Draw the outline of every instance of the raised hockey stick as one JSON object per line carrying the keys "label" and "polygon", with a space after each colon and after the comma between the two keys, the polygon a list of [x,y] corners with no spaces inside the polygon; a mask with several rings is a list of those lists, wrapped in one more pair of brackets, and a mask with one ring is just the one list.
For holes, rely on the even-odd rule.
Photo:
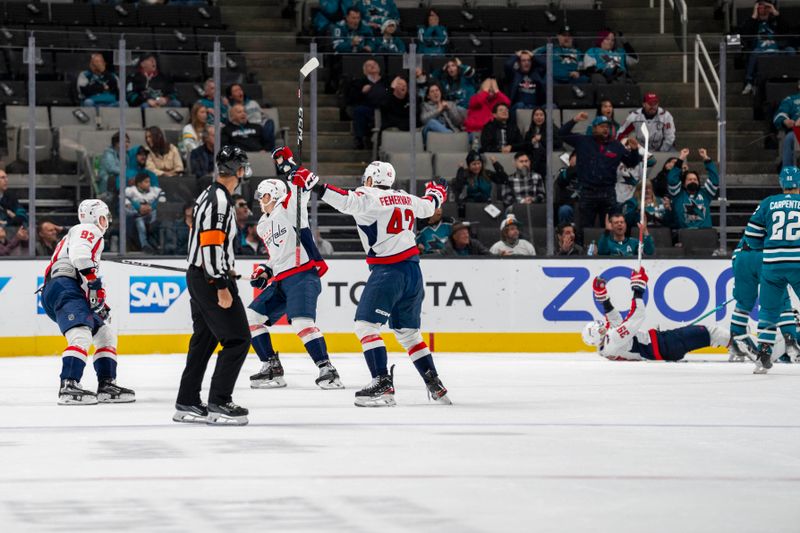
{"label": "raised hockey stick", "polygon": [[[303,85],[306,77],[319,66],[319,62],[316,57],[312,57],[301,67],[298,89],[298,113],[297,136],[297,150],[295,156],[295,162],[298,168],[301,164],[303,137]],[[296,218],[295,235],[296,233],[295,267],[300,266],[301,254],[301,242],[300,235],[302,219],[301,214],[301,194],[298,187],[298,192],[296,196]]]}
{"label": "raised hockey stick", "polygon": [[643,246],[644,230],[646,226],[645,217],[645,196],[647,172],[647,160],[649,156],[649,131],[645,123],[643,123],[640,128],[645,140],[645,152],[643,158],[643,167],[641,185],[640,212],[640,220],[638,254],[637,272],[641,270],[643,250]]}

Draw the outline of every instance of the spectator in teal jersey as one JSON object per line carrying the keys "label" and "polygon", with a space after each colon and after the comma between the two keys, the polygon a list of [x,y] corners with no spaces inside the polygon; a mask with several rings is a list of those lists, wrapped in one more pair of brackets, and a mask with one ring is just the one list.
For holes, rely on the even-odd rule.
{"label": "spectator in teal jersey", "polygon": [[427,17],[427,25],[423,26],[419,26],[417,31],[418,53],[428,55],[442,55],[446,53],[446,49],[448,42],[448,33],[445,27],[440,25],[440,19],[438,13],[433,9],[429,9]]}
{"label": "spectator in teal jersey", "polygon": [[629,67],[638,63],[638,56],[630,45],[626,41],[622,48],[617,47],[615,32],[608,30],[603,30],[599,34],[594,47],[588,50],[584,57],[583,64],[585,72],[591,75],[592,84],[632,83],[629,73]]}
{"label": "spectator in teal jersey", "polygon": [[441,254],[445,247],[450,236],[453,224],[453,219],[449,217],[442,217],[443,209],[440,207],[435,210],[433,215],[427,219],[426,225],[420,230],[416,238],[417,246],[421,254]]}
{"label": "spectator in teal jersey", "polygon": [[[197,101],[207,109],[207,123],[214,124],[215,122],[213,114],[214,110],[214,103],[215,83],[213,79],[209,77],[204,84],[204,96]],[[221,120],[223,124],[227,124],[228,120],[229,106],[229,102],[228,98],[221,94],[220,103],[220,108]]]}
{"label": "spectator in teal jersey", "polygon": [[355,53],[372,52],[372,42],[373,32],[371,28],[363,22],[361,12],[358,7],[351,6],[347,11],[344,19],[330,26],[331,35],[333,40],[332,47],[336,53]]}
{"label": "spectator in teal jersey", "polygon": [[773,124],[777,130],[785,132],[785,136],[782,147],[782,167],[793,166],[795,157],[794,151],[796,142],[798,138],[796,134],[800,125],[800,91],[784,98],[781,102],[773,119]]}
{"label": "spectator in teal jersey", "polygon": [[137,145],[128,149],[127,156],[126,176],[128,188],[134,184],[135,177],[139,174],[145,174],[149,176],[151,187],[160,187],[159,181],[156,174],[146,167],[148,155],[148,151],[143,145]]}
{"label": "spectator in teal jersey", "polygon": [[[671,207],[671,202],[669,198],[662,198],[655,196],[652,181],[648,180],[645,187],[645,212],[649,227],[674,227],[674,214]],[[637,224],[639,221],[641,210],[640,204],[641,194],[641,180],[635,187],[632,197],[625,201],[622,206],[622,211],[625,217],[627,225],[631,227]]]}
{"label": "spectator in teal jersey", "polygon": [[744,87],[742,91],[743,95],[752,94],[757,73],[758,59],[762,54],[774,54],[783,52],[789,54],[794,54],[795,50],[789,43],[787,36],[795,32],[785,25],[776,6],[776,0],[755,0],[751,16],[745,19],[735,33],[742,35],[744,48],[747,52],[747,63]]}
{"label": "spectator in teal jersey", "polygon": [[[95,185],[98,197],[108,196],[113,189],[115,182],[118,191],[119,186],[118,179],[120,172],[120,165],[119,152],[120,136],[118,131],[112,135],[111,142],[111,146],[107,147],[100,157],[97,166],[97,179]],[[130,140],[127,134],[125,140],[126,146],[126,150],[130,148]],[[110,182],[112,189],[108,188]]]}
{"label": "spectator in teal jersey", "polygon": [[492,183],[503,183],[506,177],[502,167],[493,155],[491,159],[496,172],[491,172],[485,169],[480,155],[475,151],[470,151],[466,158],[466,164],[460,167],[455,178],[452,182],[454,196],[459,206],[459,216],[463,216],[464,204],[468,202],[488,203],[492,197]]}
{"label": "spectator in teal jersey", "polygon": [[[557,32],[557,42],[553,46],[553,81],[558,84],[584,84],[589,83],[589,78],[583,74],[584,53],[574,46],[572,31],[566,25]],[[546,75],[546,63],[547,59],[546,52],[546,46],[542,46],[534,50],[535,71],[537,76],[537,80],[541,85],[545,85]],[[582,91],[577,87],[573,87],[573,92],[579,99],[584,96]]]}
{"label": "spectator in teal jersey", "polygon": [[374,48],[374,53],[401,54],[406,52],[406,46],[402,39],[394,36],[397,29],[397,21],[388,18],[381,26],[382,37],[378,37],[373,40]]}
{"label": "spectator in teal jersey", "polygon": [[462,64],[459,58],[455,57],[448,60],[441,69],[437,69],[432,72],[432,77],[441,85],[443,92],[443,99],[447,101],[455,101],[458,105],[466,110],[469,106],[470,99],[476,94],[477,90],[475,75],[475,69],[468,65]]}
{"label": "spectator in teal jersey", "polygon": [[697,151],[703,160],[708,176],[703,186],[697,172],[689,170],[681,175],[681,170],[690,153],[689,148],[683,148],[680,153],[678,160],[668,174],[668,187],[678,228],[712,228],[711,209],[711,203],[718,194],[719,175],[716,164],[708,157],[706,148],[701,148]]}
{"label": "spectator in teal jersey", "polygon": [[[607,256],[615,256],[632,257],[638,255],[639,238],[627,237],[627,226],[624,215],[618,212],[610,215],[606,215],[605,227],[605,231],[601,236],[598,242],[598,255]],[[643,254],[652,256],[655,252],[655,247],[654,242],[647,229],[645,221],[643,244]],[[637,225],[641,228],[641,224]]]}
{"label": "spectator in teal jersey", "polygon": [[400,20],[400,14],[398,9],[395,4],[394,0],[359,0],[358,4],[361,8],[363,19],[368,26],[372,28],[374,32],[380,31],[384,22],[390,19],[396,21]]}
{"label": "spectator in teal jersey", "polygon": [[325,35],[329,32],[332,25],[340,21],[351,6],[360,9],[358,0],[320,0],[319,5],[319,9],[312,20],[312,27],[317,35]]}

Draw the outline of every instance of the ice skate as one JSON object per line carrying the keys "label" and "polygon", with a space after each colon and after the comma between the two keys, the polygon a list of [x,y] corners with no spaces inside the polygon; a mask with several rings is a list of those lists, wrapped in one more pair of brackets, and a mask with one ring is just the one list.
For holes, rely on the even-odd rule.
{"label": "ice skate", "polygon": [[800,346],[795,338],[790,334],[785,334],[783,335],[786,347],[786,354],[789,358],[788,362],[792,362],[796,363],[800,362]]}
{"label": "ice skate", "polygon": [[173,417],[173,421],[184,423],[201,423],[205,424],[207,422],[208,412],[207,405],[202,403],[198,405],[186,405],[175,403],[176,411]]}
{"label": "ice skate", "polygon": [[[746,358],[754,362],[757,360],[757,348],[749,335],[745,334],[733,338],[731,342],[731,346],[735,346],[738,353],[743,355]],[[730,356],[728,361],[734,361]],[[729,346],[729,355],[731,352]]]}
{"label": "ice skate", "polygon": [[746,343],[752,343],[746,334],[738,337],[732,338],[728,346],[729,362],[745,362],[749,357],[746,349],[742,345]]}
{"label": "ice skate", "polygon": [[100,380],[98,385],[97,396],[98,403],[128,403],[135,402],[135,391],[117,385],[114,379],[107,378]]}
{"label": "ice skate", "polygon": [[246,425],[249,423],[247,416],[250,412],[246,408],[239,406],[232,402],[222,404],[208,404],[208,413],[207,424],[212,425],[236,425],[241,426]]}
{"label": "ice skate", "polygon": [[271,357],[268,361],[264,362],[260,371],[250,377],[251,388],[256,389],[281,388],[286,387],[286,383],[284,379],[284,371],[277,353],[275,356]]}
{"label": "ice skate", "polygon": [[96,405],[98,401],[97,395],[93,392],[82,388],[79,381],[72,379],[61,380],[58,403],[60,405]]}
{"label": "ice skate", "polygon": [[429,398],[437,403],[445,405],[453,405],[447,394],[447,389],[445,388],[437,374],[433,370],[429,370],[424,374],[423,378],[425,382]]}
{"label": "ice skate", "polygon": [[389,374],[380,375],[372,380],[370,384],[355,393],[355,405],[361,407],[380,407],[395,406],[393,380],[393,373],[394,365],[392,365]]}
{"label": "ice skate", "polygon": [[771,352],[768,345],[762,343],[758,348],[758,351],[754,354],[756,357],[755,361],[756,367],[753,372],[755,374],[766,374],[773,365],[772,357],[770,352]]}
{"label": "ice skate", "polygon": [[345,388],[341,381],[337,371],[329,361],[319,367],[320,372],[319,376],[314,382],[322,389],[328,390],[331,389],[343,389]]}

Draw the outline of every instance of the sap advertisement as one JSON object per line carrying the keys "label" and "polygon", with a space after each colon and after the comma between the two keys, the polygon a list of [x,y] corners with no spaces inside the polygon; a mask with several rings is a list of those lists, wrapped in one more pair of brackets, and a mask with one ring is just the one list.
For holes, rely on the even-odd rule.
{"label": "sap advertisement", "polygon": [[[598,274],[609,280],[609,292],[616,307],[622,310],[629,308],[631,295],[628,280],[634,261],[606,260],[460,260],[426,259],[421,262],[426,290],[422,320],[423,330],[430,332],[498,333],[577,332],[584,322],[602,315],[592,298],[591,281]],[[189,333],[191,329],[189,295],[182,273],[104,262],[100,270],[112,310],[112,324],[119,334],[164,334]],[[656,260],[644,262],[651,278],[647,294],[647,326],[667,328],[691,322],[731,297],[733,282],[730,261],[702,260],[690,261]],[[4,311],[0,324],[0,337],[59,335],[58,330],[43,312],[36,292],[46,265],[45,261],[1,261],[0,266],[0,307]],[[331,260],[329,272],[323,277],[317,317],[320,328],[330,332],[351,332],[355,309],[369,273],[367,265],[361,260]],[[256,263],[252,261],[238,261],[237,268],[244,276],[238,285],[246,305],[256,294],[246,279]],[[727,323],[733,307],[731,303],[712,314],[704,321]],[[186,267],[182,260],[162,260],[161,264],[177,267]]]}

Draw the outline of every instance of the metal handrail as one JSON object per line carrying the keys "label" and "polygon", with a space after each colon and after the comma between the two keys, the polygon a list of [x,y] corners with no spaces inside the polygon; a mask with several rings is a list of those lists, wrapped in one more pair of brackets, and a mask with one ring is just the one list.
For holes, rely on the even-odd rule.
{"label": "metal handrail", "polygon": [[[700,78],[702,78],[715,109],[719,115],[720,105],[718,96],[721,84],[713,63],[709,55],[706,47],[700,34],[695,35],[694,52],[694,80],[695,92],[694,90],[695,101],[694,108],[700,108]],[[710,82],[707,74],[706,69],[710,72],[716,86],[716,92]],[[704,61],[701,63],[701,52]]]}
{"label": "metal handrail", "polygon": [[[674,12],[677,4],[677,10],[680,18],[681,28],[680,35],[675,35],[676,38],[680,37],[683,51],[683,83],[688,83],[688,53],[687,49],[688,43],[688,8],[685,0],[668,0],[671,8]],[[660,0],[659,10],[660,14],[659,21],[660,34],[665,34],[665,4],[664,0]],[[651,8],[653,3],[651,0]]]}

